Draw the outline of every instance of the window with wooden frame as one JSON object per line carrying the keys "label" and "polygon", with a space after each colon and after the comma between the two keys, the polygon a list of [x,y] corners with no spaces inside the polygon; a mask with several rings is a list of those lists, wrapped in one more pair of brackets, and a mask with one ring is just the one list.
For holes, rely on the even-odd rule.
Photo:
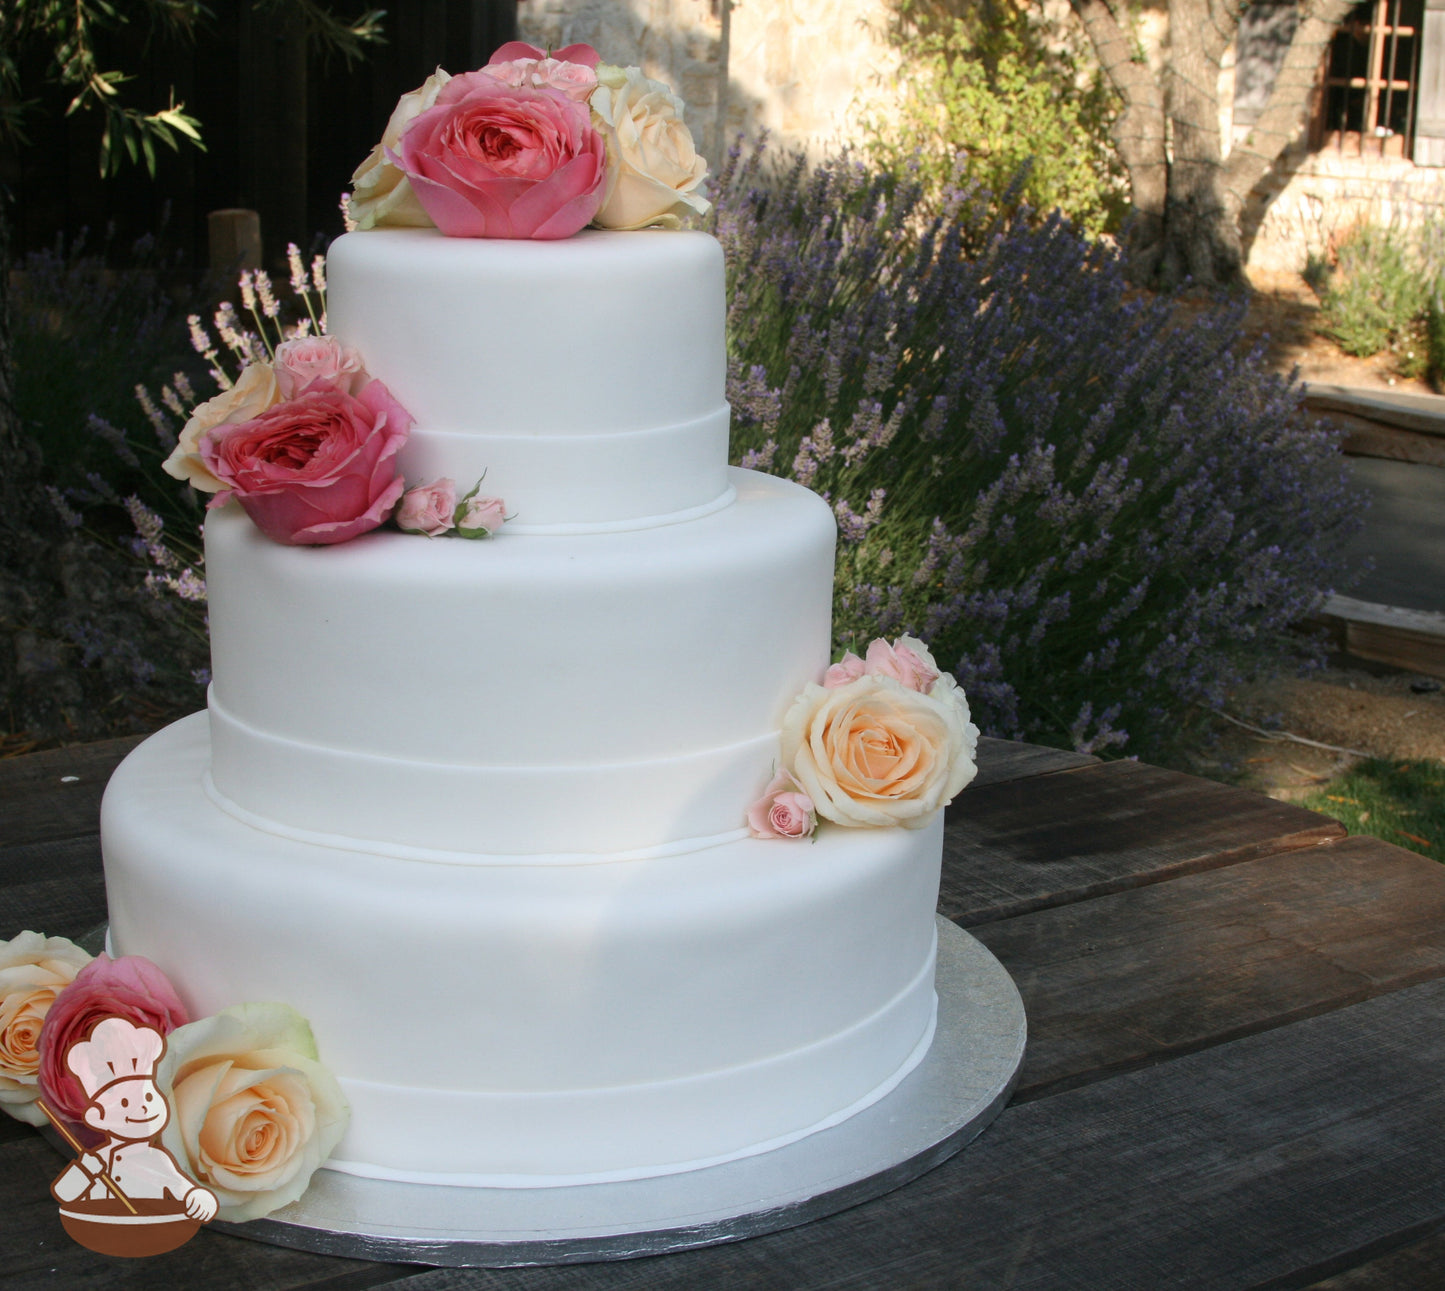
{"label": "window with wooden frame", "polygon": [[1332,148],[1358,155],[1411,157],[1416,121],[1418,83],[1426,0],[1366,0],[1354,8],[1340,26],[1325,55],[1311,119],[1311,145],[1316,149]]}

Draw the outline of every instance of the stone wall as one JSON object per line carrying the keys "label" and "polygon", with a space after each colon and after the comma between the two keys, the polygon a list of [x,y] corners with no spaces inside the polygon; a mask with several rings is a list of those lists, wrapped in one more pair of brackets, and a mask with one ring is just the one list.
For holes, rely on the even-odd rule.
{"label": "stone wall", "polygon": [[815,158],[846,140],[860,105],[884,104],[901,60],[885,38],[890,9],[889,0],[733,0],[725,14],[723,0],[526,0],[518,6],[519,33],[534,44],[556,47],[579,40],[594,45],[608,61],[641,66],[646,74],[673,84],[688,106],[688,123],[706,156],[717,158],[739,132],[752,136],[765,128],[776,143],[803,149]]}
{"label": "stone wall", "polygon": [[1245,214],[1244,227],[1249,267],[1274,271],[1301,271],[1309,254],[1324,255],[1352,225],[1367,222],[1395,228],[1417,227],[1426,217],[1445,214],[1445,169],[1418,166],[1399,157],[1359,156],[1351,149],[1309,153],[1298,146],[1287,154],[1251,200]]}
{"label": "stone wall", "polygon": [[[594,45],[609,61],[638,64],[648,74],[675,86],[687,105],[688,121],[702,152],[716,162],[738,133],[754,134],[766,127],[774,141],[818,156],[855,137],[860,111],[885,113],[902,58],[886,37],[891,0],[730,0],[567,0],[525,0],[517,7],[520,35],[536,44],[556,47],[580,40]],[[1349,225],[1365,219],[1407,225],[1443,208],[1445,171],[1419,167],[1398,158],[1362,157],[1330,151],[1312,154],[1299,147],[1282,159],[1246,210],[1245,236],[1251,268],[1299,271],[1310,253],[1322,253]],[[1221,137],[1225,142],[1246,132],[1266,97],[1288,31],[1279,25],[1288,5],[1253,12],[1242,28],[1238,64],[1233,48],[1224,60],[1221,79]],[[1161,0],[1146,0],[1134,11],[1135,32],[1154,61],[1168,26]],[[1073,22],[1064,0],[1046,0],[1046,12],[1056,24]]]}

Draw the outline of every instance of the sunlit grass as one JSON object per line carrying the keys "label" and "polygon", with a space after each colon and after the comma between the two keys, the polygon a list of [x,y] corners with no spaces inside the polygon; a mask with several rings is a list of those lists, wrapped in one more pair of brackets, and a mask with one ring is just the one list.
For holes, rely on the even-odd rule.
{"label": "sunlit grass", "polygon": [[1445,863],[1445,763],[1426,759],[1399,760],[1370,759],[1360,763],[1304,799],[1301,805],[1339,821],[1353,834],[1371,835]]}

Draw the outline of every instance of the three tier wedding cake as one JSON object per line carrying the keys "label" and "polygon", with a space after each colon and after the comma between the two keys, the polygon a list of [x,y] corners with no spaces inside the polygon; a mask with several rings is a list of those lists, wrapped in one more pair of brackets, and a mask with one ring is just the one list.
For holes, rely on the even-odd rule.
{"label": "three tier wedding cake", "polygon": [[514,44],[478,73],[433,79],[400,103],[379,149],[358,172],[353,230],[328,253],[328,335],[294,338],[191,421],[169,468],[215,494],[205,529],[213,672],[207,708],[141,744],[113,777],[102,816],[112,955],[146,957],[167,974],[194,1018],[253,1001],[283,1001],[305,1018],[350,1110],[327,1166],[389,1180],[539,1187],[665,1174],[769,1150],[835,1123],[885,1095],[919,1062],[933,1037],[935,926],[944,805],[972,775],[974,732],[961,692],[908,637],[829,665],[834,518],[827,502],[790,481],[727,467],[723,252],[711,236],[668,226],[706,202],[676,98],[634,69],[610,68],[583,46],[546,54]]}

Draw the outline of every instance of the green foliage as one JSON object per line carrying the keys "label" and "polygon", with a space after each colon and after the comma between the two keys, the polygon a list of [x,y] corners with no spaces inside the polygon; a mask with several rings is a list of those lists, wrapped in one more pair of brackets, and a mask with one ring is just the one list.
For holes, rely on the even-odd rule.
{"label": "green foliage", "polygon": [[1368,834],[1445,863],[1445,764],[1427,759],[1396,761],[1370,758],[1304,800],[1304,806],[1342,822],[1352,834]]}
{"label": "green foliage", "polygon": [[[166,107],[149,112],[122,102],[122,87],[133,78],[124,71],[103,67],[98,42],[109,31],[141,18],[160,32],[188,39],[211,12],[201,0],[14,0],[0,5],[0,138],[25,143],[24,120],[36,104],[27,98],[22,70],[30,53],[43,59],[44,79],[73,93],[66,115],[89,109],[101,112],[104,120],[99,161],[102,175],[113,176],[125,162],[144,164],[151,177],[156,173],[157,144],[177,151],[182,139],[201,149],[200,123],[172,98]],[[289,13],[318,47],[340,52],[349,60],[362,54],[365,44],[380,40],[381,10],[367,10],[351,21],[337,17],[323,0],[252,0],[257,8]]]}
{"label": "green foliage", "polygon": [[1417,252],[1398,231],[1369,224],[1359,226],[1338,246],[1336,263],[1329,276],[1323,297],[1323,331],[1348,354],[1364,357],[1379,353],[1402,339],[1414,321],[1425,312],[1431,287]]}
{"label": "green foliage", "polygon": [[1442,298],[1441,287],[1438,283],[1431,296],[1426,312],[1425,329],[1426,374],[1433,388],[1438,392],[1445,391],[1445,302]]}
{"label": "green foliage", "polygon": [[1440,306],[1445,294],[1445,219],[1433,215],[1413,226],[1360,224],[1338,244],[1333,263],[1312,254],[1303,275],[1323,303],[1320,331],[1353,356],[1368,357],[1391,349],[1397,355],[1396,370],[1408,379],[1428,374],[1438,387],[1445,372],[1445,323]]}
{"label": "green foliage", "polygon": [[905,56],[894,114],[865,121],[864,151],[876,167],[916,176],[935,203],[958,178],[960,153],[962,177],[994,193],[1005,193],[1021,175],[1020,197],[1039,213],[1057,209],[1090,234],[1119,228],[1128,207],[1126,175],[1109,133],[1116,105],[1096,71],[1090,78],[1082,70],[1080,46],[1060,33],[1048,33],[1026,9],[1004,0],[964,7],[935,0],[902,0],[894,35]]}

